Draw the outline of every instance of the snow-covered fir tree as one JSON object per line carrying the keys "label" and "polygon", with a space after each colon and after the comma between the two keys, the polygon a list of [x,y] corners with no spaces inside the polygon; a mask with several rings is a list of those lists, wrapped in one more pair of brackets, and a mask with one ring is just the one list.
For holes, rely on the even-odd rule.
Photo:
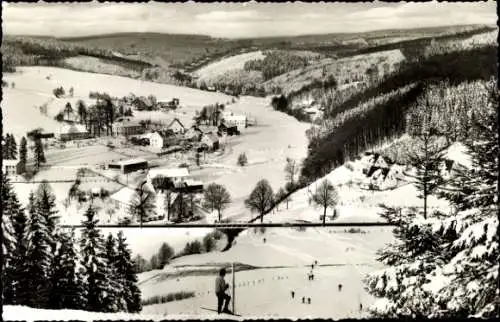
{"label": "snow-covered fir tree", "polygon": [[129,249],[122,231],[119,231],[117,238],[117,260],[115,266],[116,266],[119,278],[119,283],[123,285],[123,295],[126,305],[126,310],[133,313],[141,311],[141,295],[140,290],[137,285],[137,276],[134,269],[134,263],[131,258],[131,252]]}
{"label": "snow-covered fir tree", "polygon": [[83,293],[82,286],[77,274],[77,255],[75,247],[75,238],[73,230],[69,232],[60,232],[57,243],[56,250],[53,262],[54,262],[52,280],[53,286],[51,292],[48,307],[52,309],[84,309]]}
{"label": "snow-covered fir tree", "polygon": [[[473,167],[466,176],[457,178],[461,182],[467,180],[465,185],[474,191],[463,198],[458,199],[461,204],[457,213],[434,225],[435,232],[440,235],[457,235],[456,239],[443,245],[443,249],[452,257],[436,274],[436,278],[441,279],[441,287],[436,287],[436,298],[445,316],[458,316],[499,317],[500,311],[499,278],[499,270],[500,254],[499,250],[498,191],[498,164],[499,160],[498,135],[498,90],[496,81],[492,81],[487,85],[486,92],[489,97],[489,103],[480,113],[476,113],[473,125],[475,135],[466,143],[472,160]],[[451,198],[451,202],[457,202],[457,198]]]}
{"label": "snow-covered fir tree", "polygon": [[105,256],[108,264],[109,276],[109,284],[110,282],[108,301],[110,302],[105,305],[113,312],[124,311],[126,310],[126,305],[123,298],[125,294],[124,293],[124,288],[125,286],[120,279],[120,275],[117,268],[118,258],[116,240],[110,232],[106,238],[105,249]]}
{"label": "snow-covered fir tree", "polygon": [[[14,252],[12,258],[12,270],[9,272],[5,272],[6,275],[11,273],[11,286],[13,289],[13,304],[18,304],[19,291],[23,289],[23,286],[26,282],[26,275],[24,270],[25,266],[24,265],[26,261],[26,234],[27,216],[24,209],[19,208],[19,210],[14,213],[12,218],[12,222],[14,230],[15,246]],[[12,198],[14,204],[18,204],[16,195],[12,193]]]}
{"label": "snow-covered fir tree", "polygon": [[18,304],[26,305],[37,308],[43,308],[47,307],[47,303],[51,288],[51,268],[53,256],[50,244],[53,240],[49,233],[45,218],[38,208],[32,192],[29,197],[29,203],[28,208],[29,214],[26,226],[26,255],[23,269],[25,282],[21,283],[22,287],[19,291],[18,300]]}
{"label": "snow-covered fir tree", "polygon": [[425,219],[413,213],[402,214],[395,210],[387,209],[384,216],[398,224],[395,233],[396,241],[379,252],[379,260],[388,266],[386,269],[369,274],[365,281],[368,291],[378,298],[372,309],[373,315],[387,317],[498,317],[500,312],[499,279],[498,275],[500,257],[499,253],[498,196],[498,92],[495,81],[491,81],[486,92],[489,96],[489,104],[481,109],[481,113],[475,113],[474,136],[466,142],[473,165],[472,169],[466,170],[451,178],[446,196],[450,202],[455,205],[456,212],[450,215],[435,213]]}
{"label": "snow-covered fir tree", "polygon": [[2,208],[3,212],[2,217],[2,262],[3,282],[2,295],[3,303],[12,304],[15,296],[14,283],[16,256],[15,252],[16,248],[16,241],[13,220],[17,213],[21,211],[21,208],[13,191],[9,181],[5,176],[2,176]]}
{"label": "snow-covered fir tree", "polygon": [[36,197],[37,207],[41,213],[44,217],[47,224],[47,227],[49,234],[52,238],[50,242],[51,247],[53,252],[55,252],[57,241],[57,226],[59,219],[58,213],[56,208],[55,197],[49,184],[47,181],[43,181],[38,187],[36,193]]}
{"label": "snow-covered fir tree", "polygon": [[105,257],[104,239],[96,225],[98,221],[95,218],[95,210],[90,206],[85,214],[86,219],[82,222],[83,226],[80,239],[80,249],[83,283],[84,294],[86,302],[85,310],[89,311],[106,312],[112,311],[108,305],[110,294],[109,272],[107,261]]}

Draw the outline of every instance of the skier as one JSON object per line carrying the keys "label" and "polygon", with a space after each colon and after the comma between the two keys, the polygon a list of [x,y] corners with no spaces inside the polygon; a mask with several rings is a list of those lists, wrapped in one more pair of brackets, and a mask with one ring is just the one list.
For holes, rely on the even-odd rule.
{"label": "skier", "polygon": [[342,289],[342,284],[338,284],[338,291],[340,292]]}
{"label": "skier", "polygon": [[305,303],[305,297],[302,297],[302,303]]}
{"label": "skier", "polygon": [[224,306],[223,313],[227,313],[232,314],[228,307],[230,302],[231,298],[228,294],[225,293],[229,286],[225,281],[224,278],[226,274],[226,269],[222,268],[219,273],[219,275],[216,279],[215,289],[215,293],[217,297],[218,302],[217,311],[219,315],[221,312],[222,307]]}
{"label": "skier", "polygon": [[295,293],[294,291],[291,291],[291,296],[293,300]]}
{"label": "skier", "polygon": [[308,304],[311,304],[311,300],[312,299],[308,298]]}

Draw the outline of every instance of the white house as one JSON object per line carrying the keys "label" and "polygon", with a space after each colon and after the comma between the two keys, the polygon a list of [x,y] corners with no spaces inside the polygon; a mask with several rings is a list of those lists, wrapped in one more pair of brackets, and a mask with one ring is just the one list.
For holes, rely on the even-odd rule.
{"label": "white house", "polygon": [[179,119],[175,118],[174,118],[171,123],[167,126],[167,129],[171,130],[176,134],[183,134],[186,130],[184,126],[180,121]]}
{"label": "white house", "polygon": [[59,133],[58,134],[59,138],[61,141],[65,141],[81,139],[85,139],[89,137],[89,134],[87,130],[84,125],[78,124],[66,124],[61,128]]}
{"label": "white house", "polygon": [[223,114],[224,124],[227,126],[236,126],[239,132],[240,131],[247,127],[247,117],[244,115],[238,115],[231,113]]}
{"label": "white house", "polygon": [[158,149],[162,149],[165,145],[165,137],[161,134],[158,132],[153,132],[155,133],[151,133],[149,137],[150,146]]}
{"label": "white house", "polygon": [[[110,196],[110,200],[112,201],[113,205],[117,211],[118,214],[127,216],[131,214],[131,208],[134,204],[135,200],[137,200],[138,196],[137,192],[134,188],[128,187],[124,187],[115,193]],[[151,193],[155,193],[153,186],[148,181],[143,188],[146,192],[147,191]],[[156,193],[153,198],[154,198],[154,203],[156,203]],[[149,214],[152,216],[157,215],[154,213]]]}
{"label": "white house", "polygon": [[20,162],[17,160],[2,160],[2,172],[6,177],[15,176],[17,173],[17,164]]}

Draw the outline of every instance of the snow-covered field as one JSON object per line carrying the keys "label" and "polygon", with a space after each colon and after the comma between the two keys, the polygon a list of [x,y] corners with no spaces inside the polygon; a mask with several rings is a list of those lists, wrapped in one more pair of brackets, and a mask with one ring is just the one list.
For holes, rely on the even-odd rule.
{"label": "snow-covered field", "polygon": [[[387,227],[365,228],[362,233],[346,233],[343,228],[309,228],[304,231],[286,228],[267,229],[264,233],[248,229],[240,234],[232,248],[225,252],[216,252],[187,256],[176,259],[164,269],[144,273],[139,275],[140,286],[143,299],[178,291],[195,291],[195,297],[179,301],[145,306],[142,314],[160,314],[215,315],[199,307],[215,308],[216,302],[213,292],[215,272],[200,273],[199,271],[225,266],[229,268],[232,262],[250,265],[257,269],[237,271],[235,275],[235,311],[245,317],[272,317],[357,318],[366,316],[366,312],[358,310],[360,302],[366,308],[373,300],[364,290],[362,280],[365,274],[380,267],[375,260],[375,251],[392,240],[391,228]],[[320,265],[314,268],[315,281],[308,281],[307,276],[315,260]],[[302,297],[311,298],[311,304],[302,304]],[[338,292],[338,283],[343,285],[342,291]],[[231,284],[231,273],[225,279]],[[291,299],[291,291],[295,291],[295,298]]]}
{"label": "snow-covered field", "polygon": [[[244,129],[241,136],[230,137],[228,141],[224,155],[219,159],[204,165],[202,169],[193,171],[193,175],[206,182],[215,182],[226,186],[232,197],[232,202],[227,210],[223,210],[223,217],[235,220],[248,220],[252,217],[250,213],[244,206],[244,202],[259,180],[267,179],[275,191],[286,184],[284,169],[287,156],[300,162],[307,154],[307,139],[305,133],[308,126],[306,123],[301,123],[292,117],[280,112],[275,111],[269,106],[267,98],[243,97],[236,103],[226,108],[235,113],[249,115],[257,120],[257,125]],[[243,167],[237,166],[237,158],[242,153],[246,153],[249,163]]]}
{"label": "snow-covered field", "polygon": [[256,51],[232,56],[209,64],[196,71],[195,73],[199,78],[201,80],[212,79],[212,78],[223,74],[231,70],[243,69],[245,62],[250,60],[263,59],[264,57],[262,51]]}
{"label": "snow-covered field", "polygon": [[[179,98],[182,107],[179,112],[182,117],[184,111],[188,110],[194,115],[195,110],[209,104],[228,102],[232,98],[224,94],[197,90],[189,88],[132,79],[124,77],[74,71],[62,68],[46,67],[18,67],[16,73],[9,73],[4,75],[4,80],[9,83],[15,82],[15,88],[3,88],[4,95],[2,105],[4,115],[4,132],[12,132],[18,139],[28,131],[39,126],[49,131],[56,131],[60,126],[53,118],[64,106],[68,101],[74,106],[77,100],[81,99],[88,103],[93,102],[89,97],[89,91],[105,92],[113,96],[122,97],[133,93],[137,96],[147,96],[151,94],[157,97],[159,101],[169,101],[174,97]],[[71,86],[75,89],[73,98],[63,98],[57,99],[53,94],[53,90],[62,85],[67,92]],[[49,116],[41,116],[38,107],[47,102]],[[170,113],[169,118],[173,117],[174,113]]]}

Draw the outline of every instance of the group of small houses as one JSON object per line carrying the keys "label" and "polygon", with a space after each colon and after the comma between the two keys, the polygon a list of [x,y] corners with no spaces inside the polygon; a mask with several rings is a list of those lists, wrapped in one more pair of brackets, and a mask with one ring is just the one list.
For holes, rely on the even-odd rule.
{"label": "group of small houses", "polygon": [[[409,165],[405,166],[395,164],[391,159],[377,153],[366,153],[364,159],[362,172],[365,176],[364,179],[361,183],[361,188],[371,190],[387,190],[394,189],[407,182],[407,177],[415,174],[411,173],[415,170]],[[458,171],[464,168],[464,166],[452,160],[445,158],[441,164],[439,164],[439,169],[443,178],[449,177],[454,171]]]}
{"label": "group of small houses", "polygon": [[[198,209],[197,207],[189,210],[185,214],[180,203],[185,202],[184,197],[187,193],[194,200],[199,200],[203,192],[203,183],[191,178],[188,168],[184,167],[174,168],[150,168],[146,159],[136,158],[109,164],[108,169],[116,169],[122,173],[128,173],[142,170],[147,172],[147,176],[141,188],[147,193],[153,193],[154,209],[149,211],[144,221],[162,220],[166,218],[173,222],[185,220],[183,217],[189,217],[193,218]],[[116,213],[120,214],[120,218],[126,218],[132,216],[131,210],[134,206],[134,202],[139,198],[137,189],[127,186],[122,188],[110,196],[111,201]]]}
{"label": "group of small houses", "polygon": [[[210,151],[214,151],[218,149],[220,145],[221,138],[227,135],[238,135],[243,128],[247,127],[248,121],[246,115],[237,115],[231,112],[223,112],[222,122],[217,126],[205,125],[194,125],[188,128],[176,117],[165,126],[158,126],[158,124],[148,125],[133,119],[133,117],[123,118],[120,122],[116,122],[113,127],[113,135],[118,136],[123,136],[129,138],[131,142],[138,145],[149,146],[157,150],[160,150],[178,145],[181,141],[188,142],[197,143],[198,146]],[[66,124],[60,128],[59,139],[62,141],[67,141],[85,139],[90,137],[84,125],[78,124]]]}

